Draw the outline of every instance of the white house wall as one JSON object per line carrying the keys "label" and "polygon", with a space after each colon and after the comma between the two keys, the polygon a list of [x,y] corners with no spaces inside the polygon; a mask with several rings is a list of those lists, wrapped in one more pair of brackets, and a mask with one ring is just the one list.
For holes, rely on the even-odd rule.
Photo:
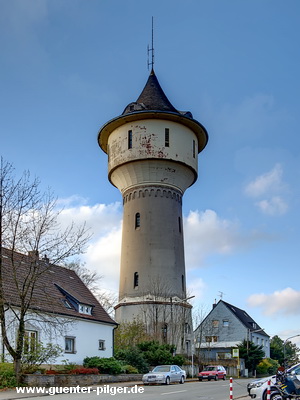
{"label": "white house wall", "polygon": [[[69,353],[63,352],[61,357],[56,359],[55,364],[61,364],[64,360],[68,360],[69,362],[81,365],[85,357],[99,356],[100,358],[112,357],[113,353],[113,330],[114,326],[108,324],[86,320],[74,319],[68,319],[60,317],[56,317],[50,322],[46,322],[51,320],[50,316],[39,317],[35,314],[29,315],[28,313],[26,321],[25,329],[38,332],[38,341],[44,345],[48,343],[57,344],[64,350],[65,348],[65,336],[75,338],[75,353]],[[17,326],[16,321],[13,320],[13,314],[10,310],[6,312],[6,317],[9,324],[8,334],[10,342],[15,345]],[[11,358],[3,346],[3,342],[0,335],[0,358],[4,351],[5,361],[11,361]],[[105,350],[99,350],[99,340],[104,341],[105,346]],[[55,329],[54,325],[58,326]]]}

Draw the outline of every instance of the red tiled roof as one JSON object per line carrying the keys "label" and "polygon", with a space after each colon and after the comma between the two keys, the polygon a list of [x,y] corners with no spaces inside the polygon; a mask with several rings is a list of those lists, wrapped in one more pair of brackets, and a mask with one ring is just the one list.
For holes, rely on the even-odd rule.
{"label": "red tiled roof", "polygon": [[[32,256],[14,252],[6,249],[2,249],[2,270],[4,298],[6,304],[17,307],[21,305],[20,295],[23,285],[30,281],[29,287],[32,292],[32,299],[30,302],[30,309],[52,314],[57,314],[66,317],[76,317],[81,319],[97,321],[116,325],[116,323],[108,314],[74,271],[63,267],[51,264],[45,259],[38,260],[35,262]],[[79,303],[92,306],[92,311],[91,315],[83,314],[78,312],[75,307],[67,308],[64,302],[68,298],[68,294]],[[29,300],[30,291],[26,295]]]}

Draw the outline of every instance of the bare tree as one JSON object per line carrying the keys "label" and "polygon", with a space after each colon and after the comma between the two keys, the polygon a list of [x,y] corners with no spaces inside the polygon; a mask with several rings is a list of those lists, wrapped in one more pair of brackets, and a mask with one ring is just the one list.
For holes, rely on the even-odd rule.
{"label": "bare tree", "polygon": [[[162,282],[157,278],[153,278],[147,284],[147,289],[143,294],[143,301],[140,307],[140,315],[146,326],[148,335],[161,343],[168,343],[176,346],[177,351],[183,353],[186,351],[185,346],[185,342],[187,341],[191,342],[193,330],[192,331],[191,306],[187,303],[186,298],[183,299],[173,295],[170,285]],[[183,297],[186,297],[185,292]]]}
{"label": "bare tree", "polygon": [[[31,180],[29,172],[24,172],[19,179],[15,179],[13,166],[1,157],[0,164],[0,317],[2,340],[7,350],[13,359],[17,378],[19,380],[21,369],[21,361],[24,348],[25,326],[26,316],[33,313],[32,304],[35,290],[44,274],[48,272],[50,263],[55,264],[61,264],[67,259],[83,252],[86,244],[90,237],[84,224],[78,227],[73,223],[64,230],[60,230],[59,219],[60,212],[56,207],[56,200],[49,190],[43,194],[40,190],[40,181],[36,178]],[[4,284],[4,252],[16,290],[18,301],[17,307],[9,302],[5,297]],[[32,255],[25,275],[20,276],[21,255],[25,253]],[[16,341],[12,340],[9,331],[10,316],[14,315],[15,323]],[[38,253],[46,255],[50,262],[40,262]]]}

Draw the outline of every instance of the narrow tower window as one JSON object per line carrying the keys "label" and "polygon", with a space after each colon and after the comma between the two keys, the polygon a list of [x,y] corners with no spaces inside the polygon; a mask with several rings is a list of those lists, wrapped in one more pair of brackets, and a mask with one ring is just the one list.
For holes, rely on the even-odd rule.
{"label": "narrow tower window", "polygon": [[196,151],[196,147],[195,140],[193,140],[193,158],[195,158]]}
{"label": "narrow tower window", "polygon": [[136,213],[135,216],[135,229],[139,228],[140,226],[140,213]]}
{"label": "narrow tower window", "polygon": [[182,275],[182,292],[186,291],[185,290],[185,284],[184,279],[184,275]]}
{"label": "narrow tower window", "polygon": [[132,147],[132,130],[129,130],[128,133],[128,149],[131,149]]}
{"label": "narrow tower window", "polygon": [[169,128],[165,128],[165,147],[169,147],[170,142],[169,141]]}
{"label": "narrow tower window", "polygon": [[181,222],[181,217],[178,217],[178,219],[179,233],[183,232],[182,231]]}
{"label": "narrow tower window", "polygon": [[138,284],[139,276],[138,272],[135,272],[134,275],[134,286],[133,284],[134,288],[138,287]]}

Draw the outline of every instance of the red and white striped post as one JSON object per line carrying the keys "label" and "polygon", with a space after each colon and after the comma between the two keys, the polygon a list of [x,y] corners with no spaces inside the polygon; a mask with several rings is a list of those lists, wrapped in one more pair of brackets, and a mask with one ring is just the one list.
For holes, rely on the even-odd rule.
{"label": "red and white striped post", "polygon": [[271,390],[270,389],[271,385],[271,381],[269,380],[268,379],[267,386],[267,400],[270,400]]}
{"label": "red and white striped post", "polygon": [[230,400],[233,400],[233,379],[231,376],[230,381]]}

